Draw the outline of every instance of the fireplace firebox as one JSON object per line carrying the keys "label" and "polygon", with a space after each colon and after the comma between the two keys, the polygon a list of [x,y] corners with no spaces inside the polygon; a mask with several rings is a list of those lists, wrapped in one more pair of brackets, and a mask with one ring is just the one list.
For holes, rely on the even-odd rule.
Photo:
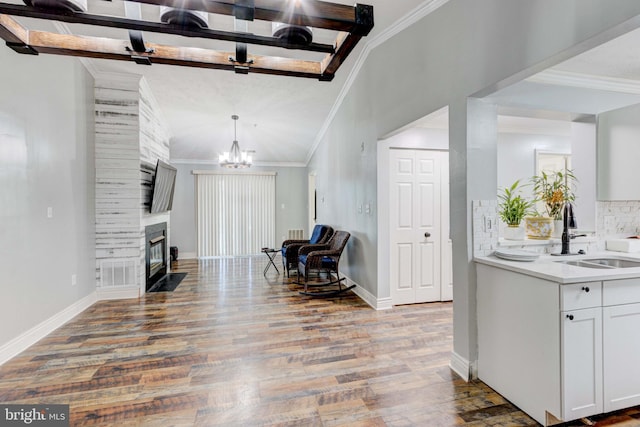
{"label": "fireplace firebox", "polygon": [[159,280],[167,274],[168,268],[168,254],[167,223],[160,223],[145,227],[145,262],[146,292]]}

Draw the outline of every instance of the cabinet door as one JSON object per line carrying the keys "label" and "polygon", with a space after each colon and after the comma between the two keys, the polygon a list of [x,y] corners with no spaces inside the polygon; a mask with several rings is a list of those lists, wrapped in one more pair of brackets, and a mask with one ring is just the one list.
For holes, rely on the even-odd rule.
{"label": "cabinet door", "polygon": [[561,329],[562,351],[561,361],[562,383],[562,404],[563,420],[567,421],[601,413],[603,408],[602,327],[602,307],[561,312]]}
{"label": "cabinet door", "polygon": [[640,342],[637,338],[640,327],[640,303],[607,307],[603,307],[603,335],[604,349],[603,354],[604,376],[604,410],[607,412],[638,405],[640,404]]}

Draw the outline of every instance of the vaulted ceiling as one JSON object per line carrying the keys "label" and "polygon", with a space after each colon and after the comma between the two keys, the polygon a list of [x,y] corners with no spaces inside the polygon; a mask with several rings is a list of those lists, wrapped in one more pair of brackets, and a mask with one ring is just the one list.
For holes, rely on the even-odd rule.
{"label": "vaulted ceiling", "polygon": [[[185,160],[197,163],[215,163],[219,153],[230,148],[234,130],[231,115],[238,114],[238,139],[242,150],[254,150],[255,164],[301,166],[307,163],[319,134],[332,115],[334,106],[349,83],[354,67],[367,51],[367,45],[388,37],[394,31],[412,22],[412,18],[442,3],[446,0],[404,0],[400,2],[384,0],[370,0],[365,3],[373,6],[375,26],[369,35],[360,42],[330,82],[301,78],[254,74],[244,75],[222,70],[191,68],[156,64],[148,66],[127,62],[99,59],[84,60],[93,72],[110,72],[143,75],[157,98],[172,138],[171,153],[172,160]],[[594,113],[640,102],[640,47],[640,31],[635,31],[612,41],[529,79],[492,94],[487,98],[501,105],[527,109],[554,110],[569,113]],[[127,30],[38,21],[30,18],[15,18],[29,27],[47,31],[81,33],[90,36],[104,36],[127,39]],[[178,37],[180,45],[233,51],[234,43],[145,32],[145,41],[164,44],[175,44]],[[318,60],[320,53],[293,51],[279,48],[249,45],[249,53]],[[90,13],[124,16],[124,1],[87,0]],[[210,14],[208,27],[232,32],[234,26],[233,17]],[[271,23],[257,20],[249,23],[248,32],[270,35]],[[315,29],[314,42],[333,43],[336,32]],[[159,6],[142,4],[142,18],[158,21]],[[353,6],[350,0],[333,0],[332,2]],[[22,4],[21,0],[3,0],[7,3]]]}
{"label": "vaulted ceiling", "polygon": [[[305,165],[310,155],[314,142],[366,45],[402,18],[407,18],[422,4],[432,4],[434,0],[404,0],[400,2],[384,0],[371,0],[363,3],[374,6],[374,27],[367,37],[363,38],[343,64],[331,82],[319,81],[315,79],[253,74],[236,74],[229,71],[154,64],[150,66],[104,59],[83,59],[93,72],[108,72],[140,74],[144,76],[158,101],[171,135],[171,157],[175,160],[188,160],[196,162],[215,162],[219,153],[230,149],[234,131],[232,115],[238,114],[238,139],[241,150],[254,150],[255,164],[288,165]],[[56,32],[68,32],[96,37],[128,38],[127,30],[70,23],[62,24],[17,17],[17,21],[30,28]],[[235,43],[146,32],[144,42],[176,45],[176,40],[182,46],[234,51]],[[248,45],[248,53],[299,58],[317,61],[323,58],[324,53],[296,51],[273,47]],[[88,0],[88,13],[118,16],[125,16],[124,1]],[[209,14],[209,28],[233,32],[235,19],[231,16]],[[271,22],[255,20],[248,23],[248,32],[271,36]],[[337,36],[335,31],[314,28],[314,42],[332,44]],[[159,6],[142,3],[142,19],[159,21]],[[353,2],[348,0],[334,0],[330,2],[353,6]],[[14,4],[24,4],[19,0],[8,0]]]}

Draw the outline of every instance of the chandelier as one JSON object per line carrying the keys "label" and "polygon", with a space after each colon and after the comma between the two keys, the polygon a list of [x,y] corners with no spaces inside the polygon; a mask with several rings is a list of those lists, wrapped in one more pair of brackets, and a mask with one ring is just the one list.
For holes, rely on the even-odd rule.
{"label": "chandelier", "polygon": [[237,126],[236,126],[239,116],[235,115],[230,116],[234,121],[234,139],[230,151],[219,155],[219,163],[221,167],[232,168],[247,168],[251,166],[252,162],[252,157],[248,151],[240,151],[237,139]]}

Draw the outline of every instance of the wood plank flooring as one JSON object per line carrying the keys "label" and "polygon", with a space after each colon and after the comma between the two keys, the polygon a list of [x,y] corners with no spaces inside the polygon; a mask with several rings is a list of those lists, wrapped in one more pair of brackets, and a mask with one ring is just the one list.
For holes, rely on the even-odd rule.
{"label": "wood plank flooring", "polygon": [[[412,305],[376,312],[352,294],[328,300],[299,296],[299,287],[270,270],[266,279],[262,276],[267,257],[197,261],[190,260],[175,262],[172,269],[189,273],[174,292],[148,294],[139,300],[101,301],[17,357],[0,367],[0,403],[70,403],[71,426],[318,426],[532,426],[536,423],[480,381],[465,383],[448,369],[452,340],[452,306],[448,303]],[[598,425],[640,426],[640,409],[636,408],[596,419]]]}

